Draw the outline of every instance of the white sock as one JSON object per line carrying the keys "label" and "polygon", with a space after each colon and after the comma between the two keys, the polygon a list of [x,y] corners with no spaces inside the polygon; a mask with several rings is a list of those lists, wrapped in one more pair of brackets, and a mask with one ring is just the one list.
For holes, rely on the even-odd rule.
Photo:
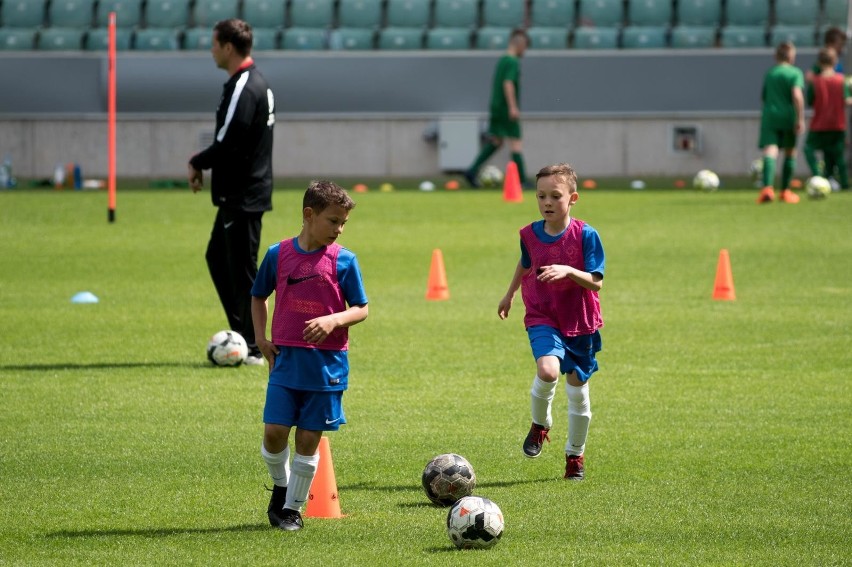
{"label": "white sock", "polygon": [[276,454],[268,452],[262,442],[261,449],[261,454],[268,468],[271,477],[275,485],[283,487],[288,487],[290,469],[289,464],[290,451],[288,446],[281,452]]}
{"label": "white sock", "polygon": [[292,473],[290,485],[287,492],[284,508],[300,511],[303,504],[307,501],[311,485],[318,468],[319,458],[319,453],[312,456],[306,456],[296,453],[293,459],[291,470]]}
{"label": "white sock", "polygon": [[550,430],[552,422],[551,408],[558,380],[551,382],[546,382],[536,375],[533,382],[531,390],[531,413],[533,422]]}
{"label": "white sock", "polygon": [[566,390],[568,398],[568,410],[569,432],[565,450],[568,455],[583,455],[590,422],[592,415],[590,408],[589,385],[585,384],[579,388],[566,383]]}

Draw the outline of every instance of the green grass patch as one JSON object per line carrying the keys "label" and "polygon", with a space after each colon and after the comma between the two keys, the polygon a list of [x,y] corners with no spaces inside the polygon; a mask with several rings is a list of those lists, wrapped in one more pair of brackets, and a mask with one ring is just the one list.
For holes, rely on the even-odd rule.
{"label": "green grass patch", "polygon": [[[574,213],[600,231],[607,254],[601,370],[591,382],[593,418],[587,448],[587,481],[562,482],[566,395],[558,389],[551,440],[538,460],[523,459],[520,446],[529,424],[529,389],[535,368],[523,328],[520,297],[508,321],[499,321],[495,313],[518,258],[518,228],[539,217],[530,192],[522,204],[503,204],[498,191],[368,193],[360,195],[341,242],[358,254],[370,300],[370,319],[351,330],[351,386],[344,399],[349,424],[330,436],[344,519],[306,521],[306,529],[292,535],[269,528],[265,515],[268,475],[259,453],[266,376],[263,368],[212,369],[203,356],[206,339],[226,325],[203,259],[214,212],[207,195],[178,191],[120,191],[116,222],[108,225],[103,192],[14,191],[0,192],[0,317],[4,347],[0,356],[0,564],[448,565],[564,565],[695,564],[710,565],[849,564],[852,508],[852,397],[850,391],[852,308],[852,194],[834,194],[825,202],[756,206],[754,191],[584,191]],[[480,482],[476,492],[497,502],[507,518],[504,539],[490,551],[455,552],[444,531],[445,509],[430,506],[419,485],[422,469],[434,454],[457,451],[472,462]],[[264,219],[263,247],[298,232],[302,189],[275,192],[275,210]],[[446,302],[424,301],[429,263],[433,248],[442,248],[452,297]],[[730,249],[737,301],[717,303],[710,298],[719,249]],[[86,289],[101,298],[97,305],[72,305],[69,298]]]}

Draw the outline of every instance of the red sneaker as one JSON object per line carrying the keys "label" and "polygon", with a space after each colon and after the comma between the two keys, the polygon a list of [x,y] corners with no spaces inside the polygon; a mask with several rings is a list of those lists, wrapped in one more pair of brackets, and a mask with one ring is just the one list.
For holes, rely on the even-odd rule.
{"label": "red sneaker", "polygon": [[535,458],[540,455],[544,441],[550,441],[548,435],[549,429],[537,424],[533,422],[529,432],[523,444],[524,455],[530,458]]}
{"label": "red sneaker", "polygon": [[785,203],[794,204],[799,203],[800,197],[791,190],[787,189],[781,191],[779,197],[779,201]]}
{"label": "red sneaker", "polygon": [[584,479],[585,474],[584,469],[584,455],[566,455],[566,466],[564,479],[580,481]]}
{"label": "red sneaker", "polygon": [[759,204],[771,202],[775,199],[775,194],[774,190],[771,186],[767,186],[762,189],[756,202]]}

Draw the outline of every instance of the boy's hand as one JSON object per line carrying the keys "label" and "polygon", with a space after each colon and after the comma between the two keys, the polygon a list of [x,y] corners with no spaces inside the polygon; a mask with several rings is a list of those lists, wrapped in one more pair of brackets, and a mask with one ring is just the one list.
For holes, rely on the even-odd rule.
{"label": "boy's hand", "polygon": [[500,301],[498,305],[498,315],[501,320],[505,320],[508,316],[513,302],[513,297],[509,295],[503,297]]}
{"label": "boy's hand", "polygon": [[572,268],[569,266],[554,264],[555,265],[544,266],[538,269],[537,274],[537,279],[542,282],[551,282],[560,280],[568,277],[571,272]]}
{"label": "boy's hand", "polygon": [[274,361],[276,356],[279,352],[278,348],[270,341],[265,338],[258,338],[256,340],[258,348],[269,364],[270,370],[274,365]]}
{"label": "boy's hand", "polygon": [[194,194],[202,189],[203,183],[203,172],[194,168],[191,164],[188,164],[188,179],[189,185]]}
{"label": "boy's hand", "polygon": [[336,318],[333,314],[306,321],[306,326],[303,332],[303,337],[305,341],[311,344],[321,344],[328,336],[332,332],[337,328]]}

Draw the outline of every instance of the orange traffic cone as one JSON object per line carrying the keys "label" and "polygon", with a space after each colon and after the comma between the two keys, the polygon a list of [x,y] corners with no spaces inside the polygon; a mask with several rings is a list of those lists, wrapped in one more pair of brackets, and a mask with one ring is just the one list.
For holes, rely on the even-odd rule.
{"label": "orange traffic cone", "polygon": [[718,261],[713,294],[713,300],[723,300],[732,301],[736,299],[732,274],[728,250],[723,248],[720,252]]}
{"label": "orange traffic cone", "polygon": [[503,199],[506,202],[522,202],[523,200],[522,191],[517,164],[511,159],[507,164],[504,178]]}
{"label": "orange traffic cone", "polygon": [[427,286],[426,300],[445,300],[449,299],[449,292],[444,264],[442,253],[440,249],[435,249],[433,251]]}
{"label": "orange traffic cone", "polygon": [[311,485],[305,513],[305,517],[318,518],[343,518],[340,508],[339,499],[333,464],[329,442],[327,437],[323,436],[320,441],[319,450],[320,457],[317,472]]}

